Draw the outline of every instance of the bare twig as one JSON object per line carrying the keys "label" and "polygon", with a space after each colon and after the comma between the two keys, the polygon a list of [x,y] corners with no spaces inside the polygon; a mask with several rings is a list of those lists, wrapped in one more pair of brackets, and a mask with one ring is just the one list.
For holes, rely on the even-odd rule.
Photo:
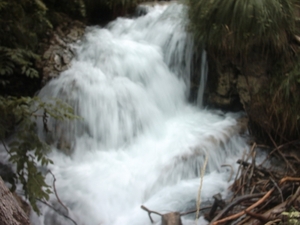
{"label": "bare twig", "polygon": [[260,165],[263,165],[270,157],[270,156],[280,149],[291,144],[293,144],[297,142],[299,142],[299,140],[293,140],[295,141],[291,141],[276,147],[270,152],[266,158]]}
{"label": "bare twig", "polygon": [[213,218],[218,207],[220,207],[222,209],[224,208],[225,204],[224,200],[222,198],[220,193],[217,194],[213,196],[214,200],[214,202],[212,206],[208,216],[209,220],[213,219]]}
{"label": "bare twig", "polygon": [[298,187],[294,195],[289,199],[288,200],[287,204],[287,208],[289,208],[299,196],[300,194],[300,187]]}
{"label": "bare twig", "polygon": [[285,177],[281,179],[279,183],[279,185],[281,185],[286,182],[288,181],[299,182],[300,180],[300,178],[298,177]]}
{"label": "bare twig", "polygon": [[273,149],[279,153],[279,154],[283,159],[286,163],[288,167],[292,170],[294,174],[296,174],[296,170],[294,168],[289,162],[279,149],[276,143],[270,134],[268,132],[268,135],[272,142],[275,147],[275,149]]}
{"label": "bare twig", "polygon": [[1,139],[1,142],[4,147],[5,150],[10,156],[11,154],[8,149],[4,141]]}
{"label": "bare twig", "polygon": [[254,218],[260,221],[261,222],[265,223],[264,224],[269,221],[269,218],[264,215],[251,212],[252,211],[245,211],[245,213],[253,218]]}
{"label": "bare twig", "polygon": [[216,225],[221,224],[228,221],[238,218],[245,214],[247,212],[248,212],[256,207],[266,200],[272,193],[274,190],[274,188],[273,188],[267,192],[261,199],[249,207],[245,210],[233,215],[227,217],[217,221],[213,222],[212,225]]}
{"label": "bare twig", "polygon": [[241,202],[242,202],[249,199],[257,198],[261,197],[266,193],[258,193],[260,194],[246,195],[242,196],[236,199],[236,200],[229,204],[211,221],[212,223],[220,219],[225,215],[235,206]]}
{"label": "bare twig", "polygon": [[197,202],[197,207],[196,205],[197,209],[196,216],[196,220],[197,222],[198,218],[200,210],[201,198],[201,194],[203,183],[204,174],[205,172],[208,161],[208,154],[206,154],[205,157],[205,161],[203,166],[201,170],[201,175],[200,186],[198,191]]}
{"label": "bare twig", "polygon": [[151,216],[151,213],[156,214],[162,216],[163,216],[163,215],[155,211],[150,210],[144,206],[142,204],[141,208],[149,213],[148,214],[148,215],[151,221],[151,223],[155,223],[154,222]]}
{"label": "bare twig", "polygon": [[279,191],[281,199],[281,203],[284,202],[282,191],[279,187],[275,181],[271,176],[270,179],[273,183],[277,190]]}
{"label": "bare twig", "polygon": [[67,207],[63,204],[58,195],[57,192],[55,185],[56,178],[52,172],[50,171],[52,170],[48,170],[48,172],[52,175],[54,180],[53,181],[53,187],[55,195],[59,203],[66,209],[67,213],[69,212]]}
{"label": "bare twig", "polygon": [[[261,167],[259,167],[255,166],[255,170],[259,171],[260,172],[264,175],[270,175],[270,172],[267,170]],[[242,166],[246,167],[250,165],[249,163],[239,159],[237,162],[237,163],[242,165]]]}
{"label": "bare twig", "polygon": [[68,219],[74,223],[76,225],[78,224],[73,220],[73,219],[66,215],[62,213],[54,207],[48,203],[40,199],[37,199],[37,200],[46,205],[60,215]]}

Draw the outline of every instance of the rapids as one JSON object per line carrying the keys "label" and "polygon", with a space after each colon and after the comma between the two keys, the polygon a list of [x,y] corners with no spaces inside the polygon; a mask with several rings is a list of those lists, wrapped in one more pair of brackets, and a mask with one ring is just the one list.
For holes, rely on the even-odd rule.
{"label": "rapids", "polygon": [[[183,5],[174,3],[168,6],[145,7],[147,14],[137,18],[119,18],[104,27],[89,27],[82,41],[73,46],[76,52],[71,68],[49,83],[40,91],[39,96],[44,100],[55,98],[63,99],[75,108],[75,112],[83,118],[74,122],[58,123],[49,119],[49,128],[53,131],[55,143],[50,157],[55,163],[49,167],[56,177],[56,190],[61,200],[69,209],[68,215],[79,225],[151,225],[147,213],[139,208],[142,204],[152,210],[164,213],[175,211],[183,212],[196,208],[196,200],[200,182],[200,171],[207,154],[208,160],[201,196],[201,202],[211,200],[214,194],[221,193],[224,198],[228,193],[230,171],[220,166],[225,163],[235,165],[236,159],[248,148],[245,139],[238,135],[237,120],[240,115],[206,110],[201,107],[207,70],[205,51],[202,58],[202,75],[197,104],[188,103],[193,52],[193,41],[186,28],[187,24],[186,9]],[[74,223],[45,206],[41,205],[42,216],[33,215],[31,219],[34,225],[68,225]],[[73,153],[67,156],[55,147],[63,140]],[[50,202],[63,213],[68,213],[58,203],[53,194]],[[194,215],[183,217],[184,225],[194,224]],[[160,224],[160,218],[154,215],[155,224]],[[205,219],[200,219],[197,224],[206,224]],[[42,127],[39,136],[46,138],[42,132]],[[47,182],[52,183],[50,175]]]}

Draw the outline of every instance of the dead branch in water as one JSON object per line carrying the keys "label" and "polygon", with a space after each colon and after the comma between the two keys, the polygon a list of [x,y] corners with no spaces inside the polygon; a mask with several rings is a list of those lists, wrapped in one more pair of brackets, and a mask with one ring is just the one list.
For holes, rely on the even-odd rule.
{"label": "dead branch in water", "polygon": [[[225,224],[230,221],[240,225],[245,224],[270,224],[275,221],[282,221],[283,218],[282,213],[290,210],[291,207],[299,211],[300,209],[300,177],[286,176],[282,170],[267,168],[263,167],[264,162],[257,167],[255,158],[256,154],[255,149],[257,146],[254,144],[251,149],[251,152],[236,162],[240,164],[239,169],[239,176],[237,176],[231,188],[233,192],[233,197],[232,202],[227,202],[227,206],[211,220],[210,224],[215,225]],[[267,158],[269,159],[276,151],[285,164],[282,167],[288,168],[293,175],[295,173],[295,169],[299,164],[299,158],[296,154],[291,156],[283,154],[284,153],[280,151],[283,150],[289,145],[296,142],[292,142],[285,145],[277,146],[270,153]],[[291,162],[287,160],[291,158]],[[262,197],[259,199],[256,197]]]}
{"label": "dead branch in water", "polygon": [[[211,225],[218,225],[232,223],[239,225],[248,224],[272,224],[280,222],[284,223],[288,216],[283,216],[283,212],[290,212],[291,208],[300,212],[300,177],[295,177],[295,171],[300,173],[294,169],[299,168],[300,160],[300,152],[294,156],[291,151],[285,151],[291,145],[299,143],[294,141],[280,146],[276,146],[274,150],[270,152],[267,158],[272,161],[275,152],[277,155],[276,162],[280,159],[281,165],[280,169],[276,163],[275,168],[269,166],[269,168],[263,167],[264,162],[259,165],[256,164],[256,148],[261,146],[254,143],[249,154],[244,154],[242,158],[236,162],[239,164],[238,174],[230,188],[233,193],[233,198],[223,200],[220,195],[213,195],[214,201],[213,205],[199,210],[211,208],[210,212],[204,212],[204,217],[209,221]],[[172,212],[167,214],[174,220],[168,219],[165,215],[148,209],[142,205],[143,209],[148,212],[151,222],[153,222],[150,214],[153,213],[161,216],[164,220],[163,225],[181,225],[180,217],[192,213],[196,213],[197,209],[186,213]],[[293,176],[286,176],[288,171]],[[221,165],[230,167],[233,172],[232,166],[227,165]],[[233,176],[231,171],[230,179]]]}
{"label": "dead branch in water", "polygon": [[151,222],[154,223],[154,222],[151,216],[151,213],[156,214],[160,216],[164,215],[162,214],[161,214],[155,211],[150,210],[144,206],[142,204],[141,208],[146,211],[148,212],[148,216],[149,216]]}
{"label": "dead branch in water", "polygon": [[[181,220],[181,216],[184,216],[190,214],[195,213],[199,210],[197,209],[190,211],[182,213],[176,212],[172,212],[164,214],[162,214],[160,213],[149,209],[143,205],[140,207],[147,212],[150,219],[151,223],[154,223],[154,221],[151,216],[152,213],[158,215],[162,217],[162,225],[180,225],[182,224]],[[200,209],[200,211],[205,210],[211,208],[211,206],[207,206],[209,207],[204,207]]]}
{"label": "dead branch in water", "polygon": [[215,225],[221,224],[228,221],[233,220],[240,217],[246,213],[246,212],[251,210],[253,209],[262,203],[270,196],[274,189],[272,189],[266,193],[262,198],[252,205],[245,210],[228,217],[224,218],[220,220],[219,220],[216,221],[210,224]]}

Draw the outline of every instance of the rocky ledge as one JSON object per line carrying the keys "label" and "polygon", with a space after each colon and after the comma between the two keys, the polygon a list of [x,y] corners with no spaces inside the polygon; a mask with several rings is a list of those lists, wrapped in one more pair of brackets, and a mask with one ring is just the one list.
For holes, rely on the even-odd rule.
{"label": "rocky ledge", "polygon": [[79,21],[74,21],[68,20],[62,24],[55,29],[50,35],[49,33],[50,38],[42,43],[40,49],[42,57],[40,59],[37,63],[37,67],[42,75],[42,85],[44,85],[50,80],[58,76],[62,72],[69,68],[71,61],[74,56],[74,53],[72,49],[71,44],[78,42],[82,37],[84,33],[86,25]]}

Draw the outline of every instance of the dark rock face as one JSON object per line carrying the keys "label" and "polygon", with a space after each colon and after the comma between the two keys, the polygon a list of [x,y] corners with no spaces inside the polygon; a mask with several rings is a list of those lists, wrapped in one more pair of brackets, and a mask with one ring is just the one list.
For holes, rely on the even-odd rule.
{"label": "dark rock face", "polygon": [[81,22],[70,20],[57,27],[57,29],[51,34],[51,38],[42,44],[42,55],[41,59],[37,63],[37,67],[41,71],[42,77],[42,85],[44,85],[50,80],[58,76],[62,72],[69,68],[71,61],[74,56],[74,53],[69,45],[80,40],[84,33],[86,25]]}
{"label": "dark rock face", "polygon": [[216,108],[220,108],[225,110],[229,110],[235,108],[241,108],[241,106],[235,102],[238,101],[239,103],[239,97],[237,91],[237,78],[239,73],[231,63],[231,62],[225,59],[221,61],[218,59],[212,57],[208,57],[208,67],[209,65],[208,73],[207,84],[205,92],[205,104],[211,107]]}
{"label": "dark rock face", "polygon": [[269,65],[268,61],[260,56],[254,54],[241,62],[231,60],[225,57],[218,57],[218,58],[210,56],[208,60],[209,68],[209,72],[205,94],[205,104],[211,107],[232,111],[247,110],[251,103],[252,96],[256,95],[269,81],[268,70],[269,72]]}

